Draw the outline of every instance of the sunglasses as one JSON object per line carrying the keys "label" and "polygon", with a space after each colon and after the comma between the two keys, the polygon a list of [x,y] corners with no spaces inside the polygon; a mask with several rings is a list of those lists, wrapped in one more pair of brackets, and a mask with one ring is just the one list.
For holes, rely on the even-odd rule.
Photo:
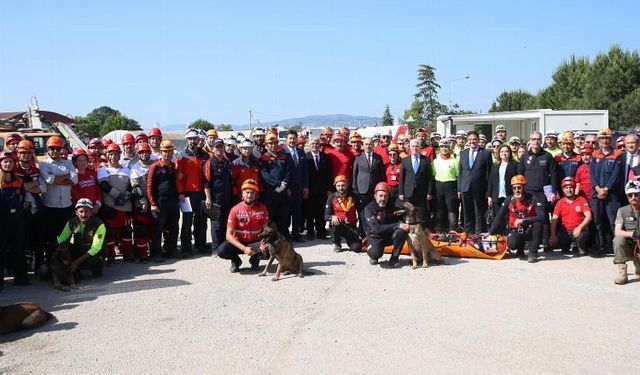
{"label": "sunglasses", "polygon": [[513,188],[511,189],[516,190],[522,190],[523,188],[523,186],[517,185],[511,187]]}
{"label": "sunglasses", "polygon": [[61,148],[59,147],[51,147],[48,149],[54,152],[60,152],[61,150]]}
{"label": "sunglasses", "polygon": [[598,142],[596,141],[585,141],[585,143],[590,144],[595,144]]}
{"label": "sunglasses", "polygon": [[627,195],[626,193],[627,197],[631,198],[635,198],[640,196],[640,193],[627,193]]}

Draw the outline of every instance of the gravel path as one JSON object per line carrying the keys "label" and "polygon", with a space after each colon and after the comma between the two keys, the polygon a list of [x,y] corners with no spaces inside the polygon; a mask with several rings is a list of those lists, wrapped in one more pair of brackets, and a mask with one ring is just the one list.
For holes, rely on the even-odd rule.
{"label": "gravel path", "polygon": [[297,247],[313,274],[302,279],[289,275],[275,283],[249,270],[246,256],[240,274],[228,273],[229,262],[215,257],[202,257],[156,265],[118,264],[98,280],[86,279],[80,291],[59,292],[38,281],[33,287],[19,288],[8,285],[0,295],[1,306],[23,300],[35,301],[54,314],[57,320],[40,329],[0,337],[0,373],[58,374],[63,373],[167,374],[238,373],[452,373],[638,373],[640,337],[635,330],[640,312],[640,281],[617,287],[613,283],[616,270],[610,259],[568,258],[558,253],[533,265],[514,259],[495,261],[447,258],[447,264],[412,271],[408,258],[401,258],[402,269],[388,269],[370,266],[365,254],[333,253],[329,245],[314,241]]}

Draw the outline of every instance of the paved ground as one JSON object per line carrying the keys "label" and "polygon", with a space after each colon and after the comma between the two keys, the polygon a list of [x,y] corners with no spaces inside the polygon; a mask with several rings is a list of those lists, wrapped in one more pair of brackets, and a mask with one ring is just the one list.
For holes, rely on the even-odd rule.
{"label": "paved ground", "polygon": [[534,265],[514,259],[496,261],[447,258],[448,264],[414,271],[408,266],[409,258],[403,258],[400,270],[369,266],[366,254],[333,253],[328,245],[314,242],[298,248],[314,275],[300,279],[290,275],[275,283],[244,268],[240,274],[228,274],[229,262],[208,256],[159,265],[119,264],[99,280],[87,280],[80,291],[63,293],[41,283],[29,288],[8,287],[0,295],[1,305],[32,299],[55,314],[57,320],[38,330],[0,337],[0,373],[199,373],[454,373],[637,373],[640,366],[640,336],[637,331],[640,314],[640,281],[617,287],[612,283],[616,271],[610,259],[567,258],[557,254]]}

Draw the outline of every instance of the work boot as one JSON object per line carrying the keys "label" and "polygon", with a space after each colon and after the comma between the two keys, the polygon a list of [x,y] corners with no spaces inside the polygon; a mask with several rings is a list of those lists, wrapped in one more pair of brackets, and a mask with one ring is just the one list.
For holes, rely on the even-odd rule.
{"label": "work boot", "polygon": [[530,263],[536,263],[538,261],[537,254],[532,252],[529,252],[527,258],[527,262]]}
{"label": "work boot", "polygon": [[614,279],[615,284],[622,285],[626,284],[628,282],[627,269],[627,265],[628,264],[624,263],[622,264],[618,264],[618,275],[615,280]]}
{"label": "work boot", "polygon": [[399,268],[400,264],[399,265],[399,260],[396,258],[390,258],[388,262],[388,266],[391,268]]}
{"label": "work boot", "polygon": [[237,263],[233,261],[231,261],[231,265],[230,270],[231,273],[237,273],[239,270],[240,266],[242,263],[242,261],[240,259]]}
{"label": "work boot", "polygon": [[378,264],[378,260],[373,258],[369,258],[369,261],[370,265],[376,265]]}
{"label": "work boot", "polygon": [[337,253],[341,252],[341,244],[334,244],[333,251]]}
{"label": "work boot", "polygon": [[517,250],[516,253],[516,257],[521,260],[526,260],[526,256],[524,250],[524,249],[520,250]]}

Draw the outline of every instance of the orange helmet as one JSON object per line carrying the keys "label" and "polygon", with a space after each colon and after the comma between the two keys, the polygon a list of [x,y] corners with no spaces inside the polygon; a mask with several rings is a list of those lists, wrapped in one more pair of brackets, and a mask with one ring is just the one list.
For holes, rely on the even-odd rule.
{"label": "orange helmet", "polygon": [[374,189],[374,192],[383,191],[387,192],[388,193],[390,191],[389,186],[386,182],[381,182],[377,184]]}
{"label": "orange helmet", "polygon": [[29,153],[33,151],[34,147],[32,142],[28,140],[23,140],[19,142],[17,146],[18,153]]}
{"label": "orange helmet", "polygon": [[156,136],[158,137],[162,137],[162,133],[160,129],[158,128],[151,128],[149,132],[148,137],[152,137]]}
{"label": "orange helmet", "polygon": [[253,190],[256,192],[258,192],[259,191],[257,183],[254,179],[247,179],[242,183],[241,188],[242,191],[246,189]]}
{"label": "orange helmet", "polygon": [[611,130],[607,128],[602,128],[601,130],[600,128],[597,134],[597,138],[611,138],[612,134]]}
{"label": "orange helmet", "polygon": [[49,137],[46,143],[46,148],[48,149],[52,147],[57,147],[61,148],[64,147],[64,143],[61,137],[57,136],[54,135],[54,136]]}
{"label": "orange helmet", "polygon": [[127,144],[131,144],[135,143],[135,137],[130,133],[125,133],[122,138],[121,141],[121,143],[122,145]]}
{"label": "orange helmet", "polygon": [[524,175],[516,175],[512,177],[511,181],[511,185],[526,185],[527,183],[527,181]]}
{"label": "orange helmet", "polygon": [[152,152],[151,148],[147,142],[139,142],[136,147],[136,151],[137,153],[144,152]]}
{"label": "orange helmet", "polygon": [[334,185],[335,185],[339,182],[348,182],[346,176],[344,175],[337,175],[334,179]]}
{"label": "orange helmet", "polygon": [[393,151],[395,152],[399,152],[399,146],[395,143],[393,143],[388,146],[387,151],[388,153]]}
{"label": "orange helmet", "polygon": [[333,129],[329,127],[327,127],[322,130],[321,135],[323,135],[329,138],[333,137],[334,131],[333,133]]}
{"label": "orange helmet", "polygon": [[563,188],[566,186],[573,186],[575,189],[576,183],[576,182],[574,178],[572,177],[566,177],[562,180],[561,184],[561,188]]}
{"label": "orange helmet", "polygon": [[265,143],[269,144],[273,143],[277,143],[278,141],[276,134],[270,133],[266,136],[265,141]]}
{"label": "orange helmet", "polygon": [[107,153],[112,152],[116,152],[121,153],[121,150],[119,145],[114,143],[112,143],[108,145],[106,151]]}

